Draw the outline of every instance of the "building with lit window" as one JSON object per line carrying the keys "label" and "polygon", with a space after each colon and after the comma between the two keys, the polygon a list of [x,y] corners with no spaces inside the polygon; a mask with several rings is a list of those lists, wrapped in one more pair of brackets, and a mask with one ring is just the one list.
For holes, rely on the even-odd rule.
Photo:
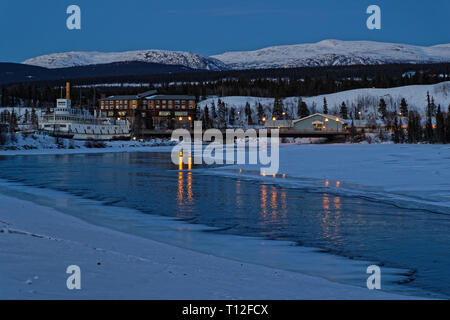
{"label": "building with lit window", "polygon": [[102,116],[119,120],[124,119],[128,120],[132,124],[135,116],[136,110],[140,108],[143,99],[149,96],[156,94],[157,90],[152,90],[136,95],[130,95],[112,96],[105,98],[99,99],[99,105],[101,112]]}
{"label": "building with lit window", "polygon": [[148,117],[152,117],[154,129],[179,128],[185,128],[189,129],[192,128],[196,113],[196,99],[194,96],[180,95],[153,95],[155,96],[150,96],[143,99],[143,110],[147,118]]}
{"label": "building with lit window", "polygon": [[335,116],[317,113],[312,115],[293,121],[293,127],[292,129],[300,131],[330,131],[341,132],[345,131],[347,124],[346,122],[342,120]]}
{"label": "building with lit window", "polygon": [[136,95],[112,96],[100,99],[99,102],[102,116],[117,119],[125,119],[134,124],[137,113],[141,117],[142,123],[144,128],[157,130],[166,129],[185,128],[189,129],[193,127],[193,123],[196,113],[196,99],[194,96],[182,95],[157,95],[155,90]]}

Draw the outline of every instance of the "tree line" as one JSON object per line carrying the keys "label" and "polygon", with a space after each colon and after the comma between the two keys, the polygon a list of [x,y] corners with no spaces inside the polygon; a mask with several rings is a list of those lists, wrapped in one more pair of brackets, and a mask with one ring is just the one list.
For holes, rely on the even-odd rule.
{"label": "tree line", "polygon": [[[101,80],[95,79],[73,80],[72,96],[73,104],[88,109],[95,109],[98,105],[98,99],[103,96],[120,95],[134,95],[152,89],[156,89],[162,94],[187,94],[196,96],[199,101],[208,96],[243,96],[270,97],[311,96],[334,93],[347,90],[366,88],[387,88],[410,85],[434,84],[450,80],[450,64],[437,64],[435,65],[397,65],[295,68],[291,69],[275,69],[185,73],[177,75],[160,75],[161,79],[157,78],[143,78],[141,83],[144,87],[120,85],[89,86]],[[28,107],[43,108],[53,107],[56,99],[64,96],[63,88],[66,82],[32,82],[3,86],[1,90],[1,106],[15,106],[21,104]],[[117,78],[118,83],[132,83],[134,76]],[[168,81],[171,77],[178,77],[183,81]]]}

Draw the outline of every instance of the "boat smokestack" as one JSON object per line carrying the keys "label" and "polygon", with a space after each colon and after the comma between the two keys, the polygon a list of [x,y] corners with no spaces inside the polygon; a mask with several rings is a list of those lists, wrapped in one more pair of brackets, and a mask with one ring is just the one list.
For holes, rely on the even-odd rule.
{"label": "boat smokestack", "polygon": [[69,100],[70,100],[70,82],[66,82],[66,99]]}

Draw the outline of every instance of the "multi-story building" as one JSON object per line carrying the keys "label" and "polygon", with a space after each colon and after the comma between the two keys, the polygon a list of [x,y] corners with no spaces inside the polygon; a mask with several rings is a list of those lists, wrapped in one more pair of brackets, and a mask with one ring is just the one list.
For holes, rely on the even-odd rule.
{"label": "multi-story building", "polygon": [[120,96],[113,96],[105,98],[99,100],[102,116],[118,119],[125,119],[134,124],[136,114],[140,114],[143,126],[149,129],[151,127],[155,129],[180,128],[192,128],[196,113],[196,99],[194,96],[180,95],[156,95],[156,90],[151,90],[138,95]]}
{"label": "multi-story building", "polygon": [[146,117],[152,116],[154,129],[177,128],[192,128],[193,120],[195,119],[196,111],[196,99],[194,96],[180,95],[155,95],[144,98],[142,108],[143,109]]}
{"label": "multi-story building", "polygon": [[152,90],[136,95],[132,95],[112,96],[105,98],[99,99],[99,104],[102,116],[110,118],[114,118],[118,120],[125,119],[132,123],[134,119],[136,110],[140,107],[142,99],[149,96],[156,94],[157,90]]}

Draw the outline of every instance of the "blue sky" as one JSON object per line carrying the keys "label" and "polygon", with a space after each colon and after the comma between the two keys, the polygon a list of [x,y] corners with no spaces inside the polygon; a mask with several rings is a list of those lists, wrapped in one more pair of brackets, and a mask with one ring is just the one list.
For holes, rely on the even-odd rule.
{"label": "blue sky", "polygon": [[[327,39],[384,41],[423,45],[450,43],[450,29],[448,21],[450,10],[450,0],[339,0],[279,0],[273,1],[257,0],[168,0],[164,1],[142,0],[32,0],[0,0],[0,61],[19,62],[35,56],[54,52],[75,51],[120,51],[144,49],[162,49],[188,51],[209,55],[230,51],[259,49],[267,46],[321,41]],[[382,8],[382,30],[369,31],[366,27],[366,8],[373,3]],[[82,12],[82,30],[70,31],[66,28],[66,8],[72,4],[80,5]]]}

